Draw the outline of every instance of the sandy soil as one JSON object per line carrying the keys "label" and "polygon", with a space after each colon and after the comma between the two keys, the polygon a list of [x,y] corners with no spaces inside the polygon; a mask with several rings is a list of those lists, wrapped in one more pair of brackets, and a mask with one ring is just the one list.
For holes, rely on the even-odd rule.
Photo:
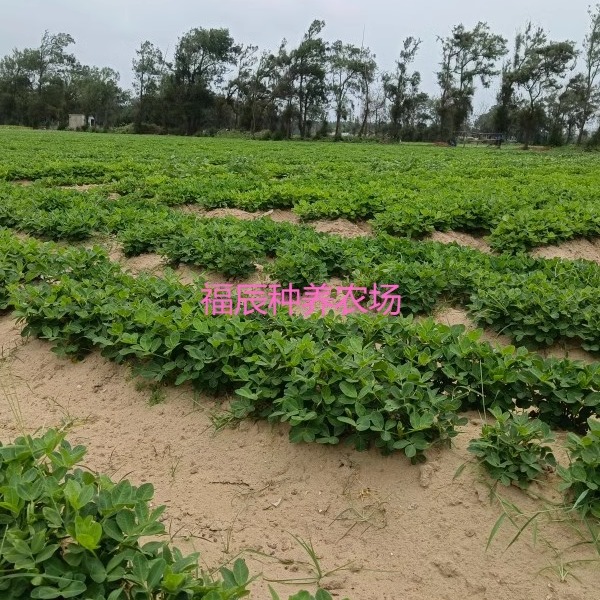
{"label": "sandy soil", "polygon": [[333,234],[345,237],[362,237],[372,235],[372,228],[366,223],[354,223],[344,219],[338,219],[334,220],[320,220],[307,223],[314,227],[317,232]]}
{"label": "sandy soil", "polygon": [[600,239],[589,240],[585,239],[576,239],[563,242],[561,244],[536,248],[531,253],[533,256],[543,258],[559,258],[571,260],[582,259],[593,261],[600,264]]}
{"label": "sandy soil", "polygon": [[62,189],[69,189],[84,192],[95,189],[101,187],[102,184],[80,184],[78,185],[74,185],[58,186]]}
{"label": "sandy soil", "polygon": [[264,214],[267,215],[274,221],[277,222],[287,222],[295,224],[301,224],[301,219],[297,215],[290,210],[274,209]]}
{"label": "sandy soil", "polygon": [[548,348],[537,350],[538,353],[547,358],[552,357],[560,359],[565,358],[575,361],[581,361],[590,364],[598,361],[597,357],[583,349],[575,343],[566,341],[562,342],[559,342]]}
{"label": "sandy soil", "polygon": [[454,243],[454,242],[460,245],[470,247],[485,253],[491,254],[492,252],[490,246],[481,238],[468,233],[452,231],[444,232],[435,231],[425,238],[425,240],[434,241],[446,244]]}
{"label": "sandy soil", "polygon": [[483,329],[481,341],[486,341],[492,344],[508,345],[512,344],[511,338],[505,335],[499,334],[490,329],[478,327],[470,317],[465,309],[444,307],[434,313],[434,319],[438,322],[451,326],[460,324],[465,326],[467,330]]}
{"label": "sandy soil", "polygon": [[[185,213],[194,214],[207,218],[217,218],[232,217],[244,220],[253,220],[261,218],[269,218],[277,222],[286,222],[297,224],[301,223],[300,218],[290,210],[273,209],[265,212],[258,212],[254,213],[234,208],[224,208],[207,211],[199,207],[192,205],[184,205],[179,208]],[[363,222],[354,223],[346,219],[336,219],[332,220],[318,220],[305,223],[307,225],[313,227],[317,232],[333,234],[345,237],[354,237],[372,235],[373,233],[371,226],[367,223]]]}
{"label": "sandy soil", "polygon": [[[501,509],[489,501],[489,491],[476,469],[468,467],[456,481],[452,479],[458,467],[469,458],[465,447],[482,425],[475,414],[452,448],[432,450],[425,465],[413,466],[401,456],[383,457],[376,452],[358,453],[347,448],[290,444],[284,426],[245,422],[237,428],[215,432],[210,416],[220,409],[215,401],[196,396],[188,389],[165,388],[165,403],[150,406],[150,389],[141,389],[125,369],[93,354],[80,364],[57,358],[42,341],[32,340],[23,345],[9,315],[0,319],[0,339],[5,351],[1,367],[0,438],[5,443],[18,434],[8,398],[18,401],[26,430],[71,423],[71,441],[89,446],[86,465],[117,478],[126,476],[137,483],[152,481],[156,488],[156,502],[168,505],[166,527],[185,550],[198,549],[207,565],[216,566],[243,552],[253,572],[262,572],[266,579],[312,578],[302,550],[290,534],[311,540],[325,570],[344,567],[321,582],[338,598],[348,596],[353,600],[435,600],[463,598],[498,600],[576,600],[595,597],[600,584],[600,571],[595,563],[570,566],[579,581],[571,577],[561,584],[551,566],[561,563],[547,544],[563,549],[578,540],[566,526],[542,525],[535,548],[529,533],[504,553],[514,533],[510,525],[500,530],[497,540],[486,554],[484,546]],[[512,487],[500,492],[527,512],[542,506]],[[547,487],[534,489],[553,499],[556,480],[552,475]],[[266,583],[258,581],[252,598],[267,599]],[[565,560],[591,558],[582,548],[569,553]],[[285,593],[300,588],[274,584]]]}
{"label": "sandy soil", "polygon": [[254,213],[234,208],[222,208],[198,213],[207,218],[216,218],[233,217],[242,220],[253,220],[259,218],[261,215],[261,213]]}
{"label": "sandy soil", "polygon": [[[102,187],[103,184],[82,184],[80,185],[60,186],[61,189],[69,189],[81,192],[85,192],[96,189]],[[116,200],[121,197],[120,193],[112,192],[107,194],[107,198],[110,200]]]}

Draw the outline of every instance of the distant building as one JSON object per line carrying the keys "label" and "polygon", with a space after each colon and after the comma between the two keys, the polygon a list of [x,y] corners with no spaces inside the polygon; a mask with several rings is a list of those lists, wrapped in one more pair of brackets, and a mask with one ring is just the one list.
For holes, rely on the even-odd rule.
{"label": "distant building", "polygon": [[[86,116],[83,114],[69,114],[69,120],[68,129],[72,130],[83,129],[86,125]],[[87,125],[90,127],[94,127],[95,123],[95,118],[91,116],[87,118]]]}

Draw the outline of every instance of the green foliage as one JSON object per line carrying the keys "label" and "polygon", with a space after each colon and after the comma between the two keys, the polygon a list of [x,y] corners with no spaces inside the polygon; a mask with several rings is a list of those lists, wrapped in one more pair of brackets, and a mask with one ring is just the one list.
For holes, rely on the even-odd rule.
{"label": "green foliage", "polygon": [[[468,148],[450,154],[443,149],[421,146],[343,146],[291,144],[283,148],[238,140],[212,139],[131,138],[124,136],[104,136],[93,140],[94,159],[90,159],[89,140],[75,147],[70,136],[49,136],[6,130],[2,132],[5,151],[0,167],[0,180],[33,180],[44,186],[102,183],[103,187],[96,192],[117,192],[132,199],[151,198],[168,205],[193,203],[204,209],[234,207],[252,211],[291,207],[303,220],[345,218],[352,220],[372,219],[377,230],[400,236],[420,237],[433,229],[490,232],[493,249],[505,252],[514,252],[575,237],[597,235],[597,158],[596,154],[502,152],[501,160],[497,152]],[[31,156],[30,143],[36,144],[36,157]],[[28,186],[26,194],[39,186]]]}
{"label": "green foliage", "polygon": [[[348,239],[316,232],[310,227],[274,222],[265,217],[250,221],[199,218],[169,208],[163,203],[186,201],[196,201],[194,189],[201,195],[216,192],[233,177],[239,193],[264,198],[263,194],[276,193],[280,205],[294,205],[294,193],[305,193],[306,206],[315,206],[321,201],[308,189],[289,184],[288,177],[304,181],[305,169],[297,165],[282,166],[248,157],[216,156],[201,164],[217,178],[201,184],[179,164],[169,160],[167,173],[148,175],[146,189],[134,178],[122,178],[115,186],[127,196],[109,201],[106,187],[90,192],[49,189],[39,184],[23,188],[10,184],[0,185],[0,223],[44,237],[78,240],[96,233],[116,235],[127,255],[156,251],[172,263],[184,262],[234,278],[247,276],[261,263],[273,280],[301,287],[311,283],[322,284],[334,276],[370,287],[375,284],[397,284],[404,299],[403,313],[431,313],[439,299],[466,306],[476,323],[491,327],[532,348],[548,346],[562,340],[577,340],[587,351],[600,352],[599,300],[595,291],[600,285],[600,267],[583,261],[536,260],[519,252],[514,256],[490,256],[469,248],[395,238],[382,233],[373,238]],[[539,189],[527,188],[531,197],[523,208],[521,199],[514,196],[514,172],[506,166],[499,172],[472,167],[463,175],[478,181],[492,171],[501,176],[498,196],[489,197],[458,189],[451,181],[429,206],[430,197],[422,198],[411,189],[396,192],[406,200],[396,200],[375,218],[382,228],[398,235],[419,235],[432,227],[493,228],[492,244],[512,252],[540,243],[596,231],[593,204],[586,194],[591,177],[567,190],[551,177]],[[358,185],[353,193],[373,207],[382,199],[375,186]],[[579,162],[564,159],[568,174],[585,172]],[[343,195],[323,201],[327,204],[350,201]],[[229,183],[223,189],[223,197],[233,198]],[[273,179],[273,190],[266,189],[263,177]],[[374,163],[371,167],[380,171],[388,167]],[[241,170],[249,177],[235,179]],[[544,198],[554,193],[552,204]]]}
{"label": "green foliage", "polygon": [[181,285],[174,277],[128,276],[98,251],[66,250],[35,242],[22,242],[7,234],[0,238],[6,261],[0,286],[5,302],[26,325],[24,332],[52,341],[58,354],[82,357],[94,347],[116,362],[131,361],[137,372],[154,381],[181,384],[188,381],[203,391],[237,391],[231,409],[237,418],[252,416],[290,423],[292,440],[337,443],[343,439],[362,449],[373,443],[385,452],[400,450],[417,461],[431,444],[454,437],[458,409],[494,406],[507,410],[517,407],[533,409],[541,419],[555,426],[579,431],[600,406],[600,364],[584,365],[565,360],[544,359],[523,349],[509,347],[499,350],[478,341],[479,332],[466,333],[462,326],[448,327],[426,320],[418,323],[408,319],[356,314],[343,319],[334,316],[306,318],[285,316],[214,317],[204,315],[201,289]]}
{"label": "green foliage", "polygon": [[145,538],[166,535],[160,519],[166,507],[151,507],[154,489],[150,483],[135,488],[127,479],[116,483],[108,478],[77,467],[86,453],[83,446],[72,447],[64,438],[64,433],[50,430],[39,437],[22,436],[12,444],[0,446],[0,537],[3,541],[0,547],[0,594],[7,600],[25,598],[49,599],[56,598],[82,598],[98,600],[133,600],[139,598],[162,600],[190,599],[231,600],[248,596],[249,572],[244,562],[238,558],[232,569],[221,568],[221,579],[214,580],[207,575],[198,573],[197,553],[187,557],[164,541],[145,542]]}
{"label": "green foliage", "polygon": [[484,424],[480,438],[472,440],[469,445],[469,452],[473,453],[492,478],[507,486],[513,483],[524,489],[548,469],[556,467],[556,460],[548,444],[555,441],[548,426],[537,419],[532,419],[527,415],[504,412],[496,407],[489,410],[496,421],[492,424]]}
{"label": "green foliage", "polygon": [[[303,590],[294,595],[289,597],[289,600],[333,600],[333,598],[329,592],[323,589],[319,589],[314,596],[309,592]],[[281,600],[280,597],[273,588],[269,585],[269,589],[271,596],[272,600]],[[343,600],[348,600],[347,598]]]}
{"label": "green foliage", "polygon": [[586,435],[581,437],[572,433],[567,435],[567,449],[569,453],[570,463],[569,467],[558,466],[558,473],[563,480],[560,488],[568,492],[574,507],[586,514],[590,514],[594,517],[600,519],[600,424],[596,418],[589,418],[588,423],[589,430]]}

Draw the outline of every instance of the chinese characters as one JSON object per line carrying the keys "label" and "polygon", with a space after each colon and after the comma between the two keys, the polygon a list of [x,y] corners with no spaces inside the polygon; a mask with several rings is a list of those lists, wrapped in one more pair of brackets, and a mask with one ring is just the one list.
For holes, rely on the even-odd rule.
{"label": "chinese characters", "polygon": [[401,295],[397,293],[398,285],[375,285],[371,288],[361,287],[351,284],[347,286],[310,285],[302,289],[293,287],[290,283],[287,287],[276,284],[217,284],[202,290],[205,295],[202,301],[206,315],[225,315],[276,314],[280,312],[308,315],[319,313],[324,316],[331,311],[344,315],[355,313],[364,313],[376,312],[390,316],[401,315]]}

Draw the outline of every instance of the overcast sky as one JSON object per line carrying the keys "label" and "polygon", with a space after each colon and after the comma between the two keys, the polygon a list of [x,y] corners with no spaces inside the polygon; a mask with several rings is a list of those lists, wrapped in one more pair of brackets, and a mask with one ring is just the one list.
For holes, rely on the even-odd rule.
{"label": "overcast sky", "polygon": [[[297,44],[313,19],[318,18],[326,21],[325,38],[331,41],[338,39],[360,45],[362,41],[375,53],[381,69],[392,69],[403,39],[410,35],[422,38],[423,43],[415,65],[422,72],[424,91],[436,93],[435,74],[440,53],[436,36],[446,36],[456,23],[471,27],[480,20],[487,21],[493,30],[512,40],[516,31],[528,20],[545,27],[553,40],[571,39],[581,43],[588,26],[587,0],[123,0],[0,0],[0,57],[15,48],[36,47],[44,30],[70,33],[76,40],[74,51],[80,61],[86,64],[112,67],[121,73],[121,84],[127,87],[131,84],[131,62],[136,49],[143,40],[150,40],[171,56],[179,37],[193,27],[227,27],[237,42],[254,43],[262,49],[276,49],[283,38]],[[493,93],[478,93],[475,108],[476,113],[493,99]]]}

